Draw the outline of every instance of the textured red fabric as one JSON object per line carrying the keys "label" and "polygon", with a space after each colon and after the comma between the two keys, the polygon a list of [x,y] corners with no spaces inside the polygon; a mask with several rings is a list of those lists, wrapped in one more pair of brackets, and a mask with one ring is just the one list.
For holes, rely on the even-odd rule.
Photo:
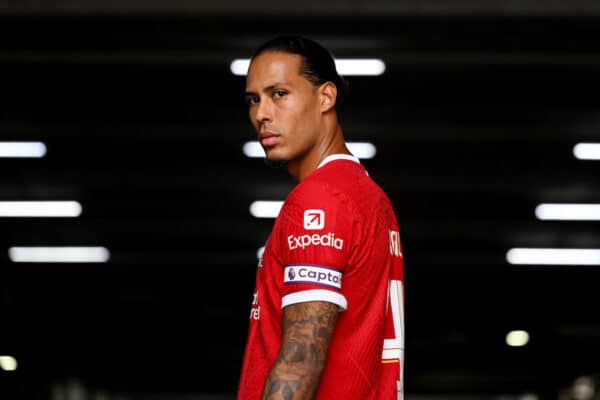
{"label": "textured red fabric", "polygon": [[329,348],[327,363],[315,398],[319,400],[334,399],[362,399],[395,400],[403,398],[401,374],[404,342],[403,263],[398,224],[390,200],[357,160],[334,159],[314,171],[295,187],[286,199],[268,240],[257,271],[256,286],[250,318],[250,326],[238,392],[238,399],[245,400],[259,399],[264,383],[280,347],[282,308],[289,304],[305,301],[327,301],[335,303],[345,310],[340,312]]}

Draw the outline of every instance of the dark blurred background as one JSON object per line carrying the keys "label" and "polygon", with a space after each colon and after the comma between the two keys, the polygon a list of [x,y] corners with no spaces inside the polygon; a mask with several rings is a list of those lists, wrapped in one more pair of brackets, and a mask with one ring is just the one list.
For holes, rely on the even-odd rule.
{"label": "dark blurred background", "polygon": [[[600,5],[599,1],[401,0],[280,2],[271,0],[149,1],[0,1],[0,142],[43,142],[47,151],[42,158],[0,158],[0,201],[78,201],[82,208],[79,217],[0,217],[0,400],[177,400],[234,399],[245,341],[258,251],[269,234],[273,219],[257,219],[248,212],[254,200],[283,200],[294,184],[285,171],[268,169],[260,158],[245,157],[241,147],[255,138],[243,99],[245,78],[231,73],[230,62],[249,57],[256,46],[277,33],[300,33],[320,41],[338,58],[377,58],[385,61],[386,71],[380,76],[347,76],[352,92],[340,114],[347,141],[368,141],[377,147],[376,157],[362,160],[373,178],[387,191],[397,212],[404,248],[406,284],[406,400],[479,399],[522,400],[598,398],[595,388],[600,367],[599,269],[597,265],[513,265],[505,257],[511,248],[600,249],[599,221],[538,220],[534,211],[540,203],[600,203],[600,162],[575,158],[575,144],[600,142]],[[104,246],[111,255],[107,262],[17,262],[8,249],[29,246]],[[523,347],[508,346],[507,335],[514,330],[527,331],[530,340]]]}

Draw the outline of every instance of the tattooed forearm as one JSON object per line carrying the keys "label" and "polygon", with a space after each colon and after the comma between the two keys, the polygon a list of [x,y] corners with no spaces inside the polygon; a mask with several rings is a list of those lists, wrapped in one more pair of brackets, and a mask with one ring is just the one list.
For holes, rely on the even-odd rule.
{"label": "tattooed forearm", "polygon": [[329,344],[338,313],[338,305],[326,302],[307,302],[290,305],[284,308],[282,322],[282,342],[280,350],[268,377],[263,390],[262,400],[298,400],[312,399],[318,387],[321,374],[324,368]]}

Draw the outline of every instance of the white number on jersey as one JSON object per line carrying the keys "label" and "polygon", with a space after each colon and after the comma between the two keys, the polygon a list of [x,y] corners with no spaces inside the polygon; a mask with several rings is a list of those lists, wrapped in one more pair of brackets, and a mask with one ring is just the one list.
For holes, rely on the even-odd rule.
{"label": "white number on jersey", "polygon": [[386,313],[390,311],[392,316],[394,331],[394,337],[385,339],[383,345],[382,360],[388,362],[392,362],[396,361],[400,363],[400,375],[397,382],[398,400],[403,400],[403,379],[404,365],[403,361],[404,341],[404,312],[403,289],[401,280],[390,280],[388,286],[388,298],[389,310],[386,304]]}

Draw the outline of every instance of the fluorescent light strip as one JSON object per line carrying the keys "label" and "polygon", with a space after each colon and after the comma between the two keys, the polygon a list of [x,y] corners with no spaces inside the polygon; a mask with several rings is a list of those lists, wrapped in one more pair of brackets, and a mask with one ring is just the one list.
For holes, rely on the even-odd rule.
{"label": "fluorescent light strip", "polygon": [[600,204],[565,204],[543,203],[536,207],[535,212],[536,217],[541,220],[567,220],[590,221],[600,221]]}
{"label": "fluorescent light strip", "polygon": [[0,142],[0,157],[7,158],[39,158],[43,157],[46,153],[46,147],[44,143],[38,142]]}
{"label": "fluorescent light strip", "polygon": [[247,71],[249,67],[250,61],[250,59],[236,59],[231,62],[230,66],[230,70],[234,75],[239,76],[243,76],[247,75]]}
{"label": "fluorescent light strip", "polygon": [[252,158],[263,158],[265,157],[265,153],[262,147],[258,141],[248,141],[243,145],[243,149],[242,149],[245,156]]}
{"label": "fluorescent light strip", "polygon": [[336,59],[335,62],[338,73],[343,76],[375,76],[382,75],[386,69],[385,63],[379,59]]}
{"label": "fluorescent light strip", "polygon": [[16,370],[18,365],[17,361],[14,357],[10,356],[3,355],[1,356],[0,357],[0,369],[1,369],[7,372],[11,372]]}
{"label": "fluorescent light strip", "polygon": [[81,204],[76,201],[0,201],[0,217],[77,217],[81,214],[82,210]]}
{"label": "fluorescent light strip", "polygon": [[110,257],[109,251],[104,247],[10,247],[9,252],[10,260],[16,263],[103,263],[108,261]]}
{"label": "fluorescent light strip", "polygon": [[373,159],[377,152],[376,147],[372,143],[366,142],[346,142],[347,147],[351,153],[360,159]]}
{"label": "fluorescent light strip", "polygon": [[[335,59],[336,68],[339,74],[343,76],[375,76],[382,75],[386,69],[385,63],[380,59]],[[230,65],[230,69],[233,74],[239,76],[246,76],[250,63],[250,59],[234,59]]]}
{"label": "fluorescent light strip", "polygon": [[510,264],[519,265],[600,265],[600,249],[567,249],[545,248],[512,248],[506,254],[506,259]]}
{"label": "fluorescent light strip", "polygon": [[506,342],[508,346],[515,347],[521,347],[526,345],[529,341],[529,337],[530,337],[528,332],[523,330],[516,330],[509,332],[506,336]]}
{"label": "fluorescent light strip", "polygon": [[600,160],[600,143],[580,143],[575,145],[573,149],[573,153],[576,158],[582,160]]}
{"label": "fluorescent light strip", "polygon": [[[346,144],[351,153],[360,159],[371,159],[376,155],[377,151],[375,145],[369,142],[346,142]],[[254,158],[264,158],[265,156],[264,150],[258,141],[247,141],[243,146],[243,152],[247,157]]]}
{"label": "fluorescent light strip", "polygon": [[250,206],[250,214],[257,218],[276,218],[278,215],[283,204],[283,201],[254,201]]}

